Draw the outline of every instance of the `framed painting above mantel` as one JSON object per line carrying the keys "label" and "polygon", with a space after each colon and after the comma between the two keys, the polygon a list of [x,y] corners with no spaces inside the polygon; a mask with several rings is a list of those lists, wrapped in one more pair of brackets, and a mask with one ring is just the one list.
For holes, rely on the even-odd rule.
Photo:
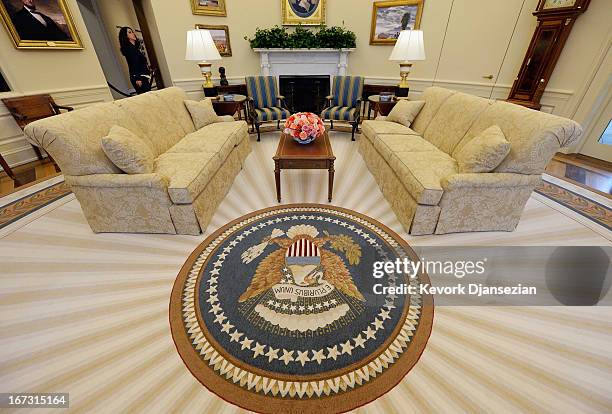
{"label": "framed painting above mantel", "polygon": [[395,45],[400,32],[407,29],[415,30],[420,28],[420,23],[424,4],[424,0],[392,0],[388,1],[377,1],[373,3],[370,43],[372,45]]}
{"label": "framed painting above mantel", "polygon": [[321,25],[325,24],[326,14],[326,0],[281,0],[282,10],[282,25]]}

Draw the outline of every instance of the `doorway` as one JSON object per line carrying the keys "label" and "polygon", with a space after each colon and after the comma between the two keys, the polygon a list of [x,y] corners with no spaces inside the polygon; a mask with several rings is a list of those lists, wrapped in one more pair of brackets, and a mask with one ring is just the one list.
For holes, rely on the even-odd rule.
{"label": "doorway", "polygon": [[143,52],[147,58],[152,76],[152,89],[160,89],[164,87],[164,83],[160,73],[157,58],[146,21],[146,15],[137,7],[141,3],[130,0],[116,0],[111,2],[100,0],[76,0],[82,15],[97,56],[112,94],[115,99],[125,98],[136,94],[130,78],[128,65],[120,49],[118,38],[120,27],[128,26],[132,28],[144,47]]}
{"label": "doorway", "polygon": [[612,79],[610,79],[604,90],[601,108],[598,114],[595,118],[591,128],[587,129],[583,147],[581,148],[580,153],[595,158],[612,163]]}

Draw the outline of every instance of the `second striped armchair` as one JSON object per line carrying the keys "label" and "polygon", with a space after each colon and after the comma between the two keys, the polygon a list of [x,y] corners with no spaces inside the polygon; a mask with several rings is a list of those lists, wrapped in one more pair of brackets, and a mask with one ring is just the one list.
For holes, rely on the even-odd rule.
{"label": "second striped armchair", "polygon": [[364,78],[360,76],[337,76],[333,78],[332,94],[327,97],[328,105],[322,112],[320,117],[324,120],[330,120],[332,129],[334,120],[349,122],[352,126],[352,140],[355,140],[354,136],[360,120],[361,105],[361,101],[363,90]]}
{"label": "second striped armchair", "polygon": [[277,128],[280,128],[280,121],[286,119],[291,115],[289,110],[285,106],[284,101],[284,97],[279,94],[275,76],[255,76],[253,77],[246,77],[246,82],[249,104],[249,117],[258,135],[258,141],[260,141],[260,132],[259,128],[262,122],[277,121]]}

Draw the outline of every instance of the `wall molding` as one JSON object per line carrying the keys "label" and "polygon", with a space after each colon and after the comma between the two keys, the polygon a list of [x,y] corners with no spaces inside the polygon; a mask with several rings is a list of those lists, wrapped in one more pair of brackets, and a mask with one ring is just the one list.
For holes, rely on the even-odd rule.
{"label": "wall molding", "polygon": [[[433,86],[438,86],[456,90],[474,95],[497,100],[504,100],[508,97],[512,85],[498,84],[500,85],[491,85],[486,83],[476,82],[466,82],[417,78],[410,78],[409,83],[411,90],[410,94],[416,98],[428,87]],[[574,95],[573,91],[557,89],[546,89],[541,99],[542,111],[556,115],[568,117],[567,109],[568,103]],[[183,88],[192,99],[202,99],[204,96],[201,86],[203,81],[202,78],[173,79],[173,85]],[[372,77],[366,76],[364,81],[368,84],[391,85],[396,85],[399,81],[399,77]],[[239,84],[244,83],[245,76],[234,76],[226,78],[230,84]],[[213,80],[218,82],[219,78],[213,78]]]}
{"label": "wall molding", "polygon": [[[0,101],[0,152],[11,167],[22,165],[36,160],[37,158],[34,151],[22,131],[18,126],[4,105]],[[63,105],[71,106],[76,109],[88,106],[93,104],[105,102],[113,100],[107,85],[94,85],[92,86],[77,88],[67,88],[56,90],[39,90],[22,93],[14,91],[0,94],[0,98],[5,98],[39,94],[50,94],[58,104]]]}

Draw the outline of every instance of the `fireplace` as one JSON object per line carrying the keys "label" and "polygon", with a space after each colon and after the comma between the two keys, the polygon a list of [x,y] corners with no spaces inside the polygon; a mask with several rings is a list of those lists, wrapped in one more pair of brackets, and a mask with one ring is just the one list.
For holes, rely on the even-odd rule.
{"label": "fireplace", "polygon": [[312,112],[319,114],[325,106],[325,97],[329,95],[330,91],[330,77],[326,75],[279,75],[280,94],[285,96],[288,109],[293,113],[298,112]]}

